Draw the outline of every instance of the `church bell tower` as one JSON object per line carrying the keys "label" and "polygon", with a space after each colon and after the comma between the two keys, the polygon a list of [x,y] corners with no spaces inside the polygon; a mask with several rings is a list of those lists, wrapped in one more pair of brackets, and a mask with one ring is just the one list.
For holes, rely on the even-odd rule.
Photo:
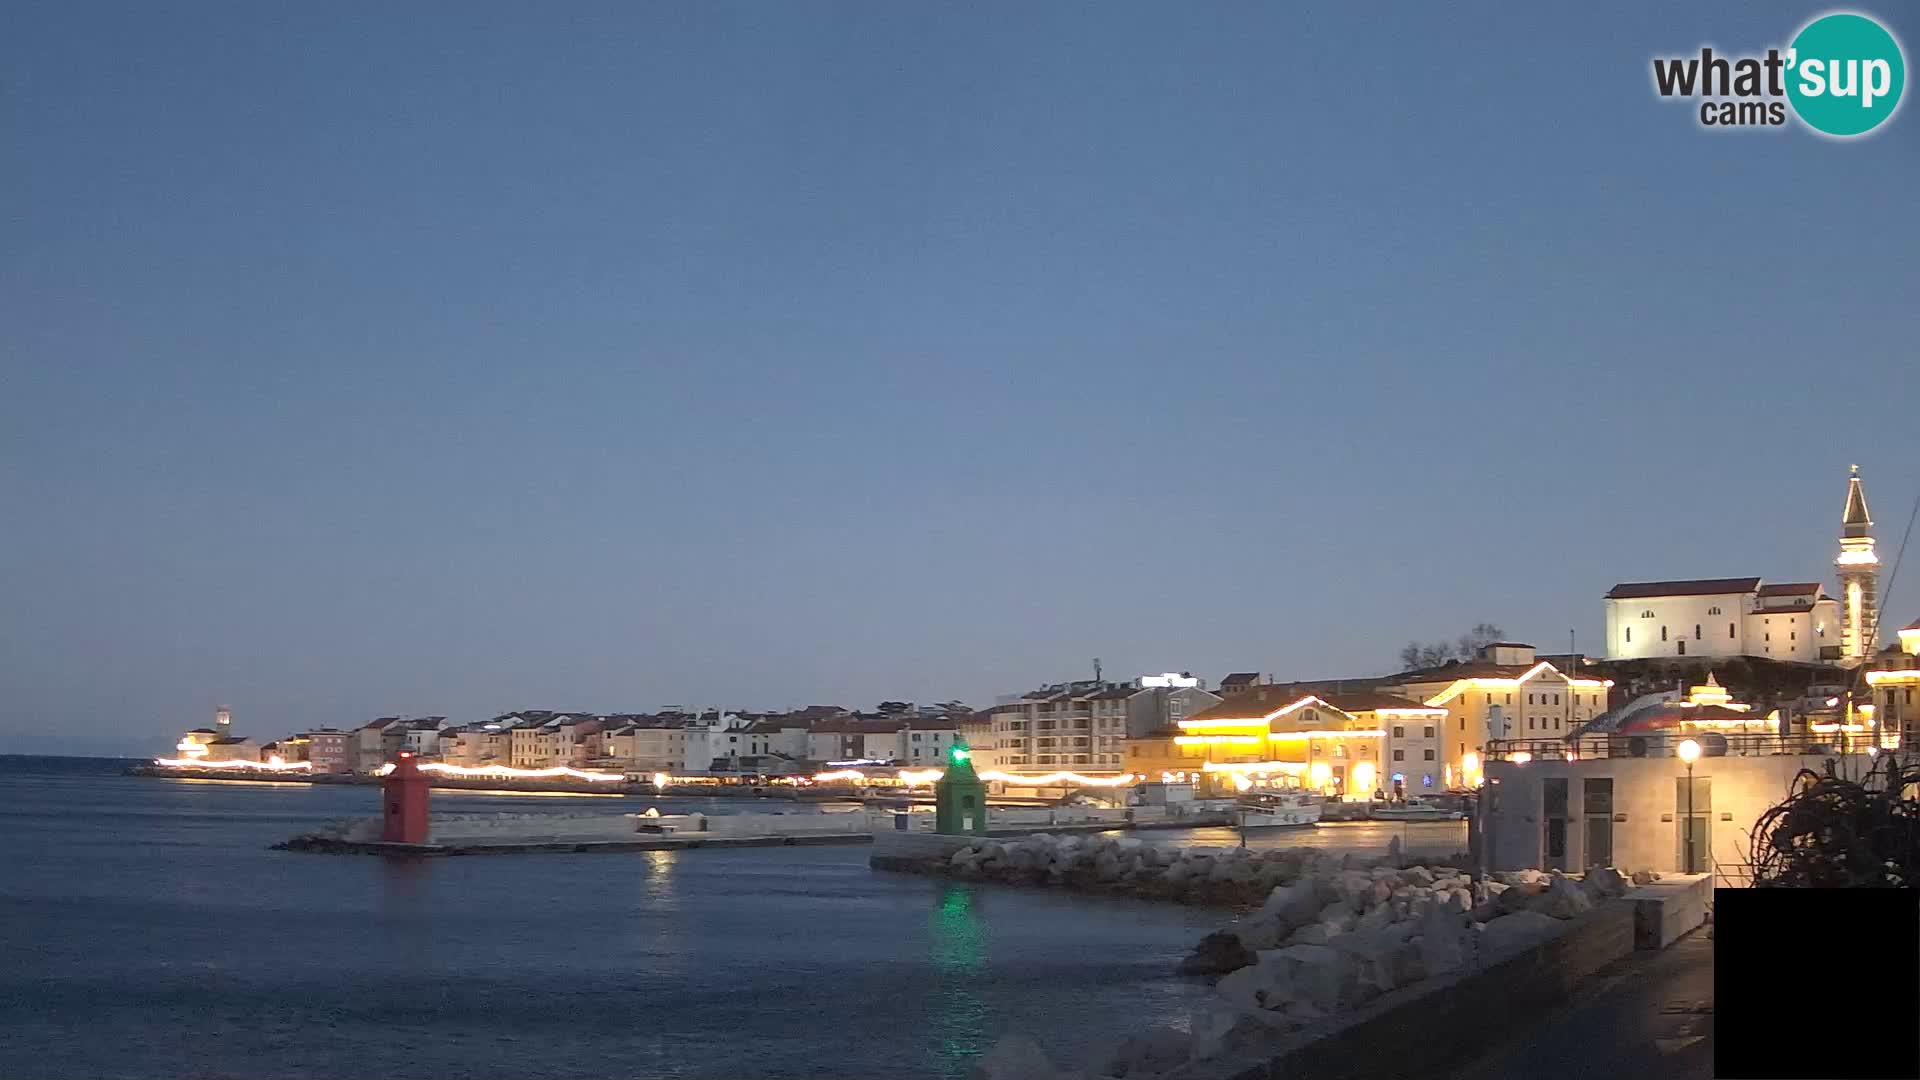
{"label": "church bell tower", "polygon": [[1857,465],[1852,465],[1843,517],[1843,528],[1836,565],[1841,589],[1841,640],[1843,664],[1854,665],[1865,661],[1874,651],[1877,635],[1876,585],[1879,561],[1875,552],[1871,529],[1872,524]]}

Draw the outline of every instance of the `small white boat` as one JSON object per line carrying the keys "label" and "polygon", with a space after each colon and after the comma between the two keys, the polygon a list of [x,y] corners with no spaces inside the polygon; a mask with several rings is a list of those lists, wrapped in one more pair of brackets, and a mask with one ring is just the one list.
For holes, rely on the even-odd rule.
{"label": "small white boat", "polygon": [[1234,827],[1241,829],[1313,826],[1321,819],[1322,802],[1303,799],[1277,800],[1238,803],[1234,808],[1232,819]]}
{"label": "small white boat", "polygon": [[1429,802],[1418,800],[1412,800],[1402,804],[1378,803],[1372,805],[1369,812],[1371,818],[1375,820],[1400,821],[1452,821],[1463,820],[1465,816],[1463,812],[1445,809]]}

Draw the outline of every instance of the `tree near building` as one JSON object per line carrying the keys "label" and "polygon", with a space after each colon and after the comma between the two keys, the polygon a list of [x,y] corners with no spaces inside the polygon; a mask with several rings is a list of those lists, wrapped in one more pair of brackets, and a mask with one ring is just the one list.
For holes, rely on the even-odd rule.
{"label": "tree near building", "polygon": [[1451,660],[1467,661],[1472,659],[1487,645],[1500,640],[1505,635],[1501,628],[1489,622],[1479,622],[1451,644],[1443,641],[1427,643],[1412,641],[1401,649],[1398,656],[1402,671],[1419,670],[1441,666]]}

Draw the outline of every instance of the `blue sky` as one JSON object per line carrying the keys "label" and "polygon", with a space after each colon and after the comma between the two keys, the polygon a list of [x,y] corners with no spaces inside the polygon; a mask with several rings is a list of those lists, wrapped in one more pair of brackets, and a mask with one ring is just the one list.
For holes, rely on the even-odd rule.
{"label": "blue sky", "polygon": [[[1778,46],[1820,8],[1778,4],[1374,10],[1246,4],[875,4],[765,4],[123,5],[11,4],[0,32],[0,500],[0,749],[149,749],[223,702],[260,735],[402,711],[472,718],[515,706],[602,709],[987,697],[1060,678],[1179,669],[1317,678],[1378,672],[1408,638],[1449,637],[1481,619],[1545,646],[1599,649],[1600,594],[1616,580],[1744,574],[1828,580],[1847,463],[1861,462],[1887,549],[1914,501],[1916,122],[1910,106],[1873,138],[1840,144],[1794,129],[1712,134],[1649,88],[1651,56]],[[1889,619],[1920,615],[1919,569],[1896,587]],[[1920,38],[1903,8],[1870,11],[1910,43]]]}

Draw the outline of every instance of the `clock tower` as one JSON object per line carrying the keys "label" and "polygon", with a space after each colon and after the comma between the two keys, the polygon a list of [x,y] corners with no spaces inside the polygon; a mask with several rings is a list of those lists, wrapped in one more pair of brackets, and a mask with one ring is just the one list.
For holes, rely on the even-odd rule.
{"label": "clock tower", "polygon": [[1841,663],[1850,666],[1864,662],[1874,651],[1877,635],[1876,585],[1879,562],[1871,533],[1872,524],[1857,464],[1851,470],[1843,517],[1843,528],[1836,565],[1841,589]]}

